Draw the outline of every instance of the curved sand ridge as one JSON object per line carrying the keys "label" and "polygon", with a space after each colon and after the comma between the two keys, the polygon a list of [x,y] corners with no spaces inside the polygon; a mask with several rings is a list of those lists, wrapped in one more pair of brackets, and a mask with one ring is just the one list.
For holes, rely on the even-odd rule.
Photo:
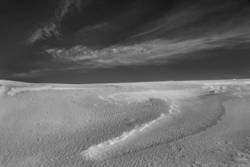
{"label": "curved sand ridge", "polygon": [[81,153],[81,155],[87,159],[100,160],[102,160],[109,157],[110,152],[115,152],[115,149],[120,149],[116,147],[118,147],[126,144],[126,142],[128,142],[134,139],[139,135],[145,131],[149,130],[151,129],[162,121],[167,119],[168,118],[167,114],[162,114],[156,119],[151,121],[140,126],[137,126],[133,129],[127,132],[125,132],[120,136],[108,140],[98,144],[90,147],[86,150]]}
{"label": "curved sand ridge", "polygon": [[[163,122],[168,120],[174,115],[178,114],[180,111],[177,100],[177,95],[170,91],[167,92],[169,93],[157,91],[141,91],[143,92],[122,93],[112,94],[107,97],[102,96],[98,98],[108,102],[113,103],[117,102],[124,103],[145,102],[152,98],[160,99],[169,103],[172,100],[172,104],[170,104],[169,109],[167,113],[161,113],[159,117],[148,122],[144,123],[141,125],[137,125],[129,131],[124,132],[119,136],[110,139],[98,144],[91,146],[87,149],[80,153],[85,159],[90,160],[101,160],[112,157],[115,154],[121,154],[121,155],[126,153],[126,150],[123,152],[121,147],[138,138],[142,134],[148,131],[152,130],[158,126]],[[190,90],[189,92],[183,92],[183,96],[178,98],[179,100],[184,99],[191,96]],[[173,102],[174,98],[176,102]]]}
{"label": "curved sand ridge", "polygon": [[[170,105],[169,114],[162,114],[157,118],[140,126],[137,126],[133,129],[131,131],[125,132],[121,135],[98,144],[90,146],[88,149],[84,150],[81,154],[85,159],[90,160],[101,160],[113,158],[128,154],[128,153],[142,151],[148,148],[159,145],[177,141],[185,137],[199,133],[217,124],[217,123],[222,117],[225,113],[224,107],[219,103],[215,101],[211,101],[206,99],[206,104],[197,104],[201,106],[195,106],[199,110],[193,111],[181,111],[178,105],[174,103]],[[203,108],[207,108],[210,104],[215,106],[206,109],[212,109],[209,111]],[[176,121],[180,123],[176,126]],[[194,107],[193,105],[186,107]]]}

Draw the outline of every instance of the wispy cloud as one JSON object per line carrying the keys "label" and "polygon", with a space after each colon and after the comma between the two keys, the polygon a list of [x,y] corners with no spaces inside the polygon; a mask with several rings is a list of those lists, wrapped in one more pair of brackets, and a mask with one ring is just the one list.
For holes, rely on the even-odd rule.
{"label": "wispy cloud", "polygon": [[[212,5],[211,8],[204,8],[204,4],[195,3],[195,5],[181,7],[177,9],[172,10],[165,15],[149,23],[146,23],[135,28],[132,33],[128,32],[126,37],[127,41],[131,41],[136,44],[115,45],[100,49],[94,49],[81,43],[70,48],[51,48],[46,50],[56,61],[69,63],[75,67],[80,68],[109,68],[117,66],[156,64],[164,63],[172,59],[202,51],[235,46],[241,43],[250,43],[250,23],[248,20],[248,14],[240,11],[237,16],[227,11],[235,4],[229,4],[229,6],[223,4],[219,5]],[[94,25],[83,27],[81,31],[76,32],[75,36],[81,36],[81,41],[87,40],[102,41],[102,35],[99,36],[98,31],[103,30],[100,34],[105,33],[115,36],[113,33],[113,27],[119,27],[119,22],[116,20],[111,23],[97,23]],[[42,27],[37,29],[29,39],[30,43],[34,43],[38,40],[54,36],[59,37],[58,24],[52,22]],[[72,6],[75,8],[80,9],[91,2],[91,0],[62,0],[55,15],[56,21],[60,21],[69,11]],[[137,42],[141,39],[145,40],[142,42]],[[208,20],[208,23],[204,23],[204,20]]]}
{"label": "wispy cloud", "polygon": [[[53,20],[52,21],[48,21],[46,24],[35,29],[28,38],[27,41],[28,44],[31,44],[36,42],[40,40],[46,39],[52,37],[59,37],[62,35],[59,30],[60,24],[61,21],[64,17],[69,11],[72,6],[79,10],[81,9],[81,6],[82,0],[61,0],[53,18],[49,20]],[[85,3],[88,2],[87,0]]]}
{"label": "wispy cloud", "polygon": [[92,49],[85,46],[81,45],[76,46],[69,49],[63,48],[53,48],[45,51],[54,57],[57,61],[73,62],[86,68],[102,68],[100,67],[108,68],[116,66],[131,65],[156,64],[168,61],[170,59],[175,58],[186,55],[192,53],[204,50],[210,50],[218,48],[234,46],[242,42],[250,42],[250,32],[245,30],[235,29],[236,30],[229,31],[222,34],[214,34],[202,37],[192,38],[189,39],[179,38],[172,40],[167,40],[161,39],[145,42],[140,43],[132,45],[116,45],[102,49]]}
{"label": "wispy cloud", "polygon": [[61,0],[61,6],[60,4],[58,10],[57,8],[56,16],[60,19],[64,17],[69,11],[71,6],[75,7],[75,8],[80,10],[81,8],[82,0]]}
{"label": "wispy cloud", "polygon": [[19,72],[11,74],[11,77],[14,78],[29,78],[36,77],[45,72],[52,71],[52,69],[42,69],[36,70],[38,69],[34,69],[27,71],[23,72]]}
{"label": "wispy cloud", "polygon": [[35,28],[35,31],[31,33],[31,34],[27,40],[28,44],[31,44],[37,41],[48,38],[53,36],[56,37],[60,37],[61,35],[61,34],[58,29],[57,25],[55,23],[51,22],[51,23],[45,25],[45,26],[37,28],[36,30]]}

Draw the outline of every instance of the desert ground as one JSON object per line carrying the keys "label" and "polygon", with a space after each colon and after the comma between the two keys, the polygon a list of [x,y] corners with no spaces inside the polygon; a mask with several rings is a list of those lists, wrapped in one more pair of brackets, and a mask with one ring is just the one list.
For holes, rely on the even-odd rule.
{"label": "desert ground", "polygon": [[37,84],[17,82],[2,80],[0,84],[0,167],[232,167],[250,167],[250,80],[187,81],[128,83],[72,85],[54,84]]}

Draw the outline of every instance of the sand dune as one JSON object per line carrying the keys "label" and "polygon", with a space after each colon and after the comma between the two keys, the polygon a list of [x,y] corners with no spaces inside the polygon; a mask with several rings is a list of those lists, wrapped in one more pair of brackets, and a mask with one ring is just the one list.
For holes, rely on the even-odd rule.
{"label": "sand dune", "polygon": [[0,166],[7,167],[33,166],[72,167],[105,166],[109,167],[154,166],[161,167],[174,166],[249,166],[250,158],[250,80],[222,80],[217,81],[153,82],[138,83],[71,85],[43,84],[36,84],[5,81],[0,81]]}

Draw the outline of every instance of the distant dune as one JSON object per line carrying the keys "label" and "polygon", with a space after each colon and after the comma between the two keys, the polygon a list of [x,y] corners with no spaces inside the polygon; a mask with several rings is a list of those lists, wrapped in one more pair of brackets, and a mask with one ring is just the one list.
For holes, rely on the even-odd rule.
{"label": "distant dune", "polygon": [[37,84],[7,81],[0,81],[0,167],[25,167],[29,166],[36,167],[86,167],[90,166],[111,167],[153,166],[157,167],[202,166],[233,166],[246,167],[250,165],[250,80],[223,80],[211,81],[155,82],[129,83],[87,84],[83,85]]}

